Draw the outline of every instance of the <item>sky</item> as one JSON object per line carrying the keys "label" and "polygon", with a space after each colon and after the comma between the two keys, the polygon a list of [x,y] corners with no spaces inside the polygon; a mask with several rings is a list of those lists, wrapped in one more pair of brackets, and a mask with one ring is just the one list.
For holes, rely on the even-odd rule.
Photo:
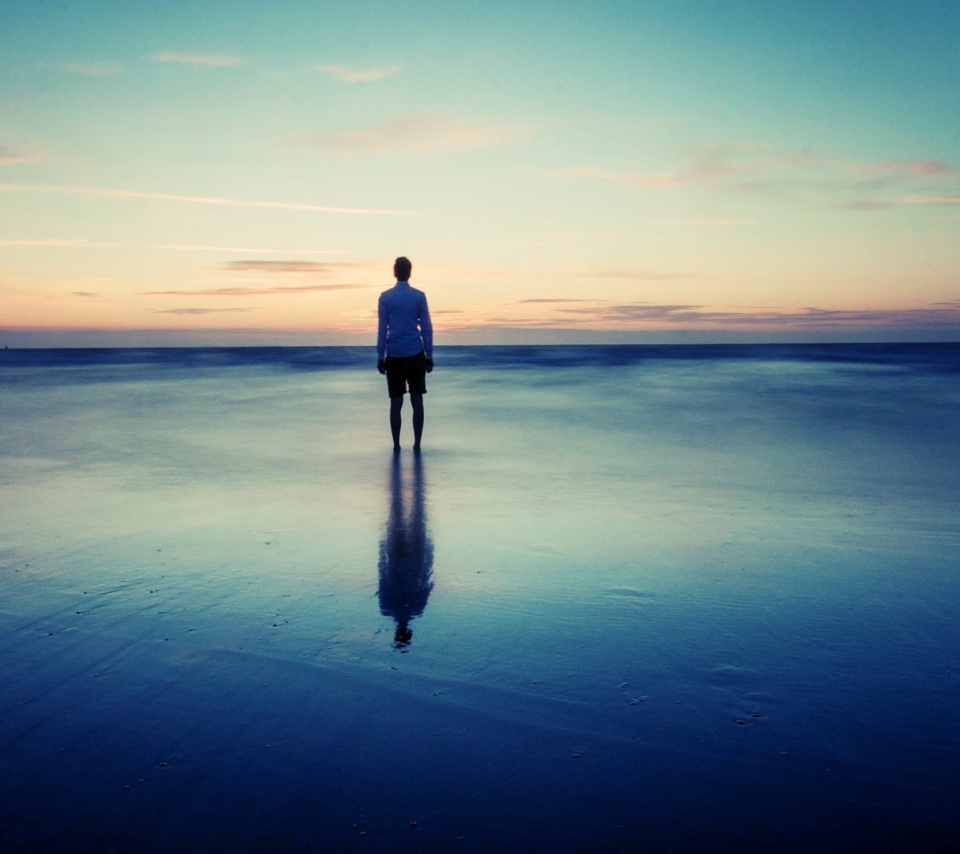
{"label": "sky", "polygon": [[392,259],[403,254],[413,261],[412,283],[427,293],[439,347],[446,343],[817,341],[960,341],[960,2],[817,0],[522,2],[307,2],[303,0],[0,0],[0,344],[15,346],[373,344],[378,294],[392,283]]}

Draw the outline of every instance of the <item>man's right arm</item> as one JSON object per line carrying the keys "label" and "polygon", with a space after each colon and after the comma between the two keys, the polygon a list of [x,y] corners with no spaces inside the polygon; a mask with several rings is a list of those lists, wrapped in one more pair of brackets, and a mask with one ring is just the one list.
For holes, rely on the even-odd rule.
{"label": "man's right arm", "polygon": [[377,347],[378,370],[385,359],[386,351],[387,323],[387,313],[382,294],[378,303],[378,324]]}
{"label": "man's right arm", "polygon": [[425,294],[422,298],[422,304],[419,310],[420,317],[419,322],[425,355],[428,361],[432,363],[433,349],[433,329]]}

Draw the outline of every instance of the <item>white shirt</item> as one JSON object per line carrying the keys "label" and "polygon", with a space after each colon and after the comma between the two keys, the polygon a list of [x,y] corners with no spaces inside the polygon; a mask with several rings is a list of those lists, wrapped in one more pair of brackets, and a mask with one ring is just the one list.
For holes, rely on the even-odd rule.
{"label": "white shirt", "polygon": [[425,294],[421,291],[411,287],[408,281],[398,281],[394,287],[383,292],[380,296],[378,306],[379,319],[377,345],[378,359],[382,360],[387,355],[401,357],[416,355],[423,351],[427,359],[432,359],[433,331]]}

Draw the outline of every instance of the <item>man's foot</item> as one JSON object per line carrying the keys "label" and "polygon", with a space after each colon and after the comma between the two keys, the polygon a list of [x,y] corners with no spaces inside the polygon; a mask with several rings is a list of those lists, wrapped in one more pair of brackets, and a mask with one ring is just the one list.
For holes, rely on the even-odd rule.
{"label": "man's foot", "polygon": [[401,446],[399,445],[394,445],[393,450],[394,453],[399,453],[401,450]]}
{"label": "man's foot", "polygon": [[415,444],[413,447],[413,452],[416,454],[420,454],[421,450],[421,448],[419,444]]}

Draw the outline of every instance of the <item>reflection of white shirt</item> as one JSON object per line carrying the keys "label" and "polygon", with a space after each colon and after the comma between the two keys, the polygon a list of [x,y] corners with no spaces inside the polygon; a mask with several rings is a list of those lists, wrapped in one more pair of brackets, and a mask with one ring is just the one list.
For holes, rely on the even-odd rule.
{"label": "reflection of white shirt", "polygon": [[379,320],[377,346],[378,359],[383,360],[387,354],[397,357],[413,356],[423,351],[427,359],[432,359],[433,333],[425,293],[412,287],[407,281],[398,281],[394,287],[383,292],[379,298],[378,311]]}

